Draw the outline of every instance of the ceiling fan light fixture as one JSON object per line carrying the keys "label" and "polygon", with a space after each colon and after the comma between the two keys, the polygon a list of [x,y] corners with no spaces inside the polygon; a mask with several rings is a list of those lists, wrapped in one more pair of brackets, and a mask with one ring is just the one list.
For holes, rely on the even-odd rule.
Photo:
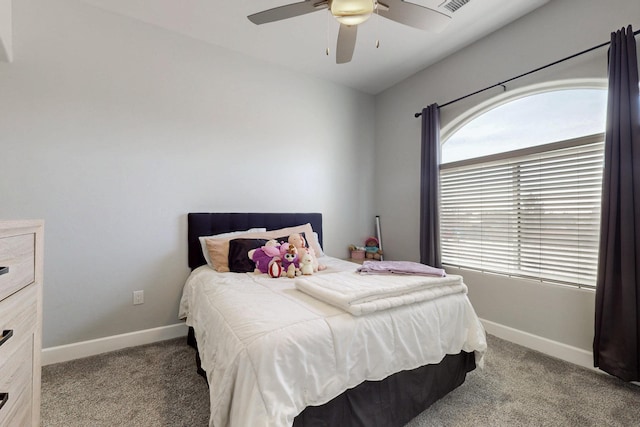
{"label": "ceiling fan light fixture", "polygon": [[334,0],[330,2],[330,11],[339,23],[350,26],[358,25],[366,21],[370,17],[373,12],[375,7],[374,0]]}

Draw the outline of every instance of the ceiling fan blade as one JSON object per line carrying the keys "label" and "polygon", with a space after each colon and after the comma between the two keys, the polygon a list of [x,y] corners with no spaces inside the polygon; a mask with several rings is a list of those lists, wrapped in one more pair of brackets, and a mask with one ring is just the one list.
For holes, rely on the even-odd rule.
{"label": "ceiling fan blade", "polygon": [[263,24],[286,19],[314,12],[328,7],[328,1],[308,0],[300,2],[286,5],[270,9],[247,16],[250,21],[257,25]]}
{"label": "ceiling fan blade", "polygon": [[353,56],[357,35],[357,26],[348,26],[341,23],[338,34],[336,53],[336,63],[341,64],[350,62]]}
{"label": "ceiling fan blade", "polygon": [[379,3],[389,7],[380,7],[378,11],[379,15],[389,19],[418,29],[435,32],[439,32],[443,30],[451,20],[451,17],[438,11],[412,3],[401,0],[383,0]]}

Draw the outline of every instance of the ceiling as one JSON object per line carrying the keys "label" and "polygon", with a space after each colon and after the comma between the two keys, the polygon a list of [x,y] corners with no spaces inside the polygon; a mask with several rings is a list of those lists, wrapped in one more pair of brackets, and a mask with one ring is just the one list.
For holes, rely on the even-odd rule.
{"label": "ceiling", "polygon": [[[411,0],[417,4],[441,11],[452,17],[449,25],[439,34],[419,30],[376,16],[359,26],[356,46],[352,61],[345,64],[335,64],[335,46],[339,24],[324,10],[285,20],[257,26],[245,18],[251,14],[297,1],[295,0],[180,0],[82,0],[102,9],[126,16],[291,69],[350,87],[371,94],[378,93],[539,7],[550,0],[471,0],[453,13],[439,6],[450,0]],[[330,56],[326,55],[326,47],[330,47]]]}

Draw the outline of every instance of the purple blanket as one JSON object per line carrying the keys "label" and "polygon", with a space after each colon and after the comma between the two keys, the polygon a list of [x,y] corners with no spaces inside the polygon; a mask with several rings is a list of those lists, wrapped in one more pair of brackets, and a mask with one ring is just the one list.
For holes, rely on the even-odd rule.
{"label": "purple blanket", "polygon": [[446,272],[442,269],[415,262],[407,261],[364,261],[362,265],[356,270],[361,274],[393,274],[416,275],[442,277],[446,277]]}

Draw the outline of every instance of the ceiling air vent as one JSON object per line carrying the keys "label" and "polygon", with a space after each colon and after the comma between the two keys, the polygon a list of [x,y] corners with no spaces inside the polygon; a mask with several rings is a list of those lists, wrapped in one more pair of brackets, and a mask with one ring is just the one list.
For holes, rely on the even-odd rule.
{"label": "ceiling air vent", "polygon": [[444,5],[444,9],[445,8],[452,12],[455,12],[470,1],[471,0],[451,0],[445,3]]}

